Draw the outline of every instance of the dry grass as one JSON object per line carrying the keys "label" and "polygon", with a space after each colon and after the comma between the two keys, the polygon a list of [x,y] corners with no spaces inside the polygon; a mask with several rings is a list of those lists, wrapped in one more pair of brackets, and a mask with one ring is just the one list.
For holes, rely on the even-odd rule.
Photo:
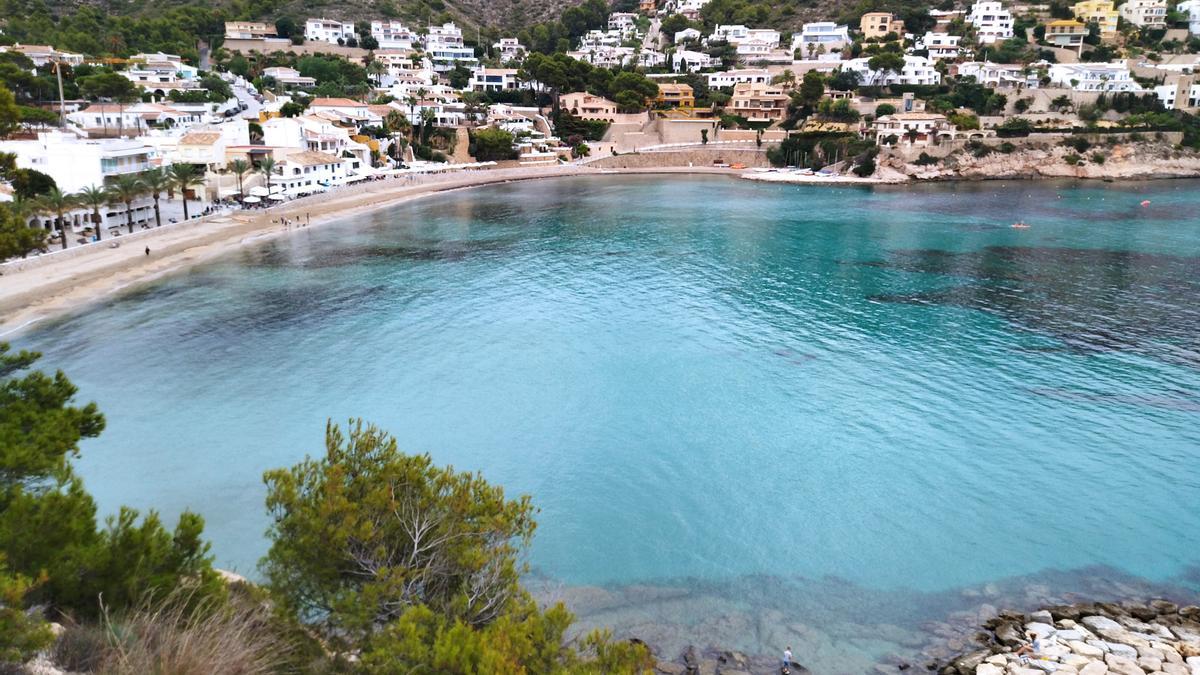
{"label": "dry grass", "polygon": [[291,645],[274,629],[267,609],[262,605],[246,601],[225,603],[197,602],[186,594],[175,594],[160,602],[148,603],[119,617],[105,616],[102,625],[107,638],[107,647],[96,673],[103,675],[262,675],[284,671]]}

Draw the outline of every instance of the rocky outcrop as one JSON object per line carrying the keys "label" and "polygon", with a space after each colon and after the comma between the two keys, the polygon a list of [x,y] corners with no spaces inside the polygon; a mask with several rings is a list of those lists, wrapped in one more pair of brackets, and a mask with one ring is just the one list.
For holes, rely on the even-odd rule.
{"label": "rocky outcrop", "polygon": [[[1002,612],[984,624],[985,630],[977,635],[978,646],[950,660],[947,665],[929,664],[929,669],[944,675],[1041,675],[1046,672],[1066,675],[1200,675],[1200,606],[1181,607],[1165,599],[1146,603],[1089,603],[1049,607],[1028,614]],[[1029,642],[1029,634],[1038,636],[1038,653],[1018,656],[1017,651]]]}
{"label": "rocky outcrop", "polygon": [[1015,149],[1007,154],[999,150],[1001,142],[991,141],[986,144],[991,150],[976,151],[966,148],[955,152],[934,163],[921,165],[897,155],[881,155],[878,161],[881,171],[888,175],[901,174],[913,180],[965,180],[1061,178],[1096,179],[1132,179],[1200,177],[1200,153],[1159,142],[1126,142],[1115,145],[1096,145],[1082,152],[1061,145],[1037,144]]}

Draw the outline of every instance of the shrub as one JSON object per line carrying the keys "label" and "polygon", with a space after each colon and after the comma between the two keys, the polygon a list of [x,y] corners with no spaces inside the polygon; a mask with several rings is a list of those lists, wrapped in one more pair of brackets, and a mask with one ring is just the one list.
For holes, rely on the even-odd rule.
{"label": "shrub", "polygon": [[1106,157],[1105,153],[1098,152],[1094,152],[1091,156],[1091,161],[1097,164],[1104,164]]}
{"label": "shrub", "polygon": [[1010,142],[1005,141],[999,145],[998,150],[1002,153],[1006,154],[1010,154],[1016,150],[1016,146]]}
{"label": "shrub", "polygon": [[1085,138],[1081,136],[1072,136],[1062,140],[1062,145],[1073,149],[1077,152],[1086,152],[1091,147],[1091,143]]}
{"label": "shrub", "polygon": [[860,177],[868,177],[874,174],[876,170],[876,163],[874,157],[869,157],[857,165],[853,168],[853,173]]}
{"label": "shrub", "polygon": [[896,110],[895,105],[885,103],[877,106],[875,111],[875,115],[877,118],[882,116],[895,114]]}
{"label": "shrub", "polygon": [[968,142],[967,147],[971,151],[973,156],[977,158],[982,158],[996,151],[993,147],[982,142],[976,140]]}
{"label": "shrub", "polygon": [[1072,153],[1064,156],[1064,161],[1071,166],[1075,166],[1081,163],[1082,159],[1079,155]]}
{"label": "shrub", "polygon": [[937,158],[932,156],[925,152],[922,152],[918,158],[914,163],[921,166],[925,166],[937,164],[941,161]]}

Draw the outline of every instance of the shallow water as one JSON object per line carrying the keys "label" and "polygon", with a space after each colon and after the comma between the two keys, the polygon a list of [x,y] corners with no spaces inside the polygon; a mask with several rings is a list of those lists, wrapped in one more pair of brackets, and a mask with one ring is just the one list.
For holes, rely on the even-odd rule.
{"label": "shallow water", "polygon": [[[688,628],[665,642],[753,632],[739,647],[775,652],[783,639],[824,649],[823,672],[855,672],[858,663],[908,646],[918,622],[961,608],[962,589],[994,583],[1028,586],[1038,574],[1084,581],[1098,565],[1130,582],[1196,587],[1190,571],[1200,560],[1200,183],[1122,184],[991,183],[909,188],[793,187],[709,178],[608,177],[519,183],[444,195],[269,241],[17,337],[16,345],[45,351],[44,366],[62,368],[109,417],[104,437],[86,443],[79,470],[105,509],[122,505],[203,512],[219,565],[251,573],[264,548],[263,471],[320,451],[324,420],[361,416],[394,432],[402,446],[532,495],[541,512],[531,563],[591,621],[633,631],[676,622]],[[833,639],[832,627],[907,624],[905,637]],[[739,614],[771,627],[702,626],[702,619]]]}

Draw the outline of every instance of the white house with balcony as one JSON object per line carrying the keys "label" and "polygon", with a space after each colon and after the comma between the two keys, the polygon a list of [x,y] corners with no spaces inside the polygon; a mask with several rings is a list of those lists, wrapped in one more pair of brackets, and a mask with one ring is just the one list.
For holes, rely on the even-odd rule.
{"label": "white house with balcony", "polygon": [[957,76],[962,77],[972,77],[979,83],[992,88],[1025,88],[1032,89],[1040,87],[1036,66],[1026,67],[1019,64],[999,64],[988,62],[965,62],[957,65]]}
{"label": "white house with balcony", "polygon": [[848,26],[824,21],[803,24],[801,31],[793,36],[791,46],[793,52],[799,51],[805,55],[821,52],[826,53],[841,49],[851,42]]}
{"label": "white house with balcony", "polygon": [[323,42],[334,45],[343,44],[350,38],[355,37],[355,29],[353,23],[344,22],[322,18],[308,18],[305,24],[305,40],[311,42]]}
{"label": "white house with balcony", "polygon": [[17,44],[0,47],[0,53],[5,52],[18,53],[30,59],[37,68],[43,67],[50,63],[57,62],[73,66],[83,64],[84,55],[57,50],[53,46],[43,45]]}
{"label": "white house with balcony", "polygon": [[1162,28],[1166,26],[1167,6],[1166,0],[1126,0],[1119,8],[1119,16],[1130,24],[1143,28]]}
{"label": "white house with balcony", "polygon": [[771,82],[771,74],[766,68],[760,69],[738,69],[712,73],[707,76],[709,88],[732,88],[741,83],[764,84]]}
{"label": "white house with balcony", "polygon": [[1167,110],[1186,109],[1194,110],[1200,106],[1200,84],[1191,78],[1176,78],[1174,82],[1169,81],[1164,84],[1155,87],[1154,92]]}
{"label": "white house with balcony", "polygon": [[502,38],[497,42],[492,45],[493,51],[499,58],[503,62],[521,61],[527,52],[526,48],[520,43],[518,38]]}
{"label": "white house with balcony", "polygon": [[915,146],[926,146],[944,140],[953,140],[957,134],[956,128],[945,115],[934,113],[914,113],[898,113],[879,117],[872,125],[871,131],[878,145],[893,145],[905,143]]}
{"label": "white house with balcony", "polygon": [[425,49],[435,71],[440,73],[450,71],[460,64],[470,68],[475,66],[478,62],[473,48],[465,45],[461,29],[451,22],[438,26],[429,27],[425,43]]}
{"label": "white house with balcony", "polygon": [[928,32],[917,40],[914,46],[914,50],[926,50],[929,58],[935,61],[957,58],[960,54],[960,46],[961,36],[935,32]]}
{"label": "white house with balcony", "polygon": [[966,20],[975,28],[978,41],[982,44],[991,44],[1011,39],[1014,35],[1014,23],[1012,13],[1004,8],[1002,3],[994,0],[980,0],[973,5]]}
{"label": "white house with balcony", "polygon": [[677,73],[689,72],[693,73],[720,65],[720,60],[716,59],[705,53],[687,50],[677,50],[672,55],[672,70]]}
{"label": "white house with balcony", "polygon": [[861,84],[869,86],[911,85],[936,85],[941,83],[941,75],[936,69],[932,60],[926,57],[904,55],[904,66],[900,72],[879,70],[872,70],[869,65],[870,59],[866,57],[844,61],[842,68],[859,72]]}
{"label": "white house with balcony", "polygon": [[1176,7],[1176,11],[1182,13],[1187,19],[1189,32],[1193,35],[1200,35],[1200,0],[1187,0],[1179,3]]}
{"label": "white house with balcony", "polygon": [[275,79],[279,84],[287,86],[308,87],[316,86],[315,78],[303,76],[296,70],[289,67],[277,66],[263,69],[263,76]]}
{"label": "white house with balcony", "polygon": [[779,31],[771,29],[752,29],[742,25],[717,25],[707,39],[711,42],[726,42],[736,45],[743,42],[753,41],[766,43],[771,50],[779,47],[781,36]]}
{"label": "white house with balcony", "polygon": [[1048,69],[1048,76],[1052,84],[1083,92],[1142,92],[1142,87],[1135,81],[1125,62],[1113,62],[1111,63],[1093,63],[1051,64]]}
{"label": "white house with balcony", "polygon": [[344,158],[319,151],[302,150],[289,153],[277,163],[270,182],[272,186],[278,185],[283,192],[299,193],[305,191],[312,191],[345,183],[348,175]]}
{"label": "white house with balcony", "polygon": [[38,134],[37,140],[20,140],[0,141],[0,151],[15,154],[17,167],[37,170],[51,176],[63,193],[76,192],[91,185],[104,185],[106,181],[121,175],[139,173],[160,164],[158,150],[138,139],[82,139],[72,134],[53,131]]}
{"label": "white house with balcony", "polygon": [[635,32],[638,17],[638,13],[626,12],[614,12],[609,15],[607,25],[609,30],[618,32],[624,35],[629,35]]}
{"label": "white house with balcony", "polygon": [[470,87],[473,91],[499,91],[516,90],[523,87],[518,75],[519,70],[510,68],[494,68],[480,67],[473,72]]}
{"label": "white house with balcony", "polygon": [[415,32],[401,22],[394,20],[386,21],[372,21],[370,25],[371,36],[376,40],[380,49],[399,49],[410,50],[419,43],[419,39]]}
{"label": "white house with balcony", "polygon": [[686,41],[699,41],[703,35],[699,30],[692,28],[688,28],[683,30],[676,32],[673,37],[674,44],[678,45]]}

